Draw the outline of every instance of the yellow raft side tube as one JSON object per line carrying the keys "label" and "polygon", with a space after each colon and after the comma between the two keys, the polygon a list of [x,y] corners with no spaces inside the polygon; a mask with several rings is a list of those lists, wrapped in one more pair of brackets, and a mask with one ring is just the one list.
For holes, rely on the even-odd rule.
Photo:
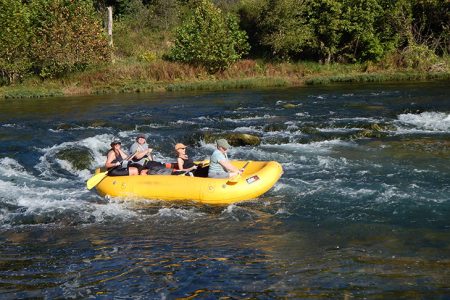
{"label": "yellow raft side tube", "polygon": [[[227,179],[223,179],[183,176],[169,175],[125,176],[105,177],[96,187],[99,194],[103,196],[140,198],[151,199],[157,199],[170,201],[191,200],[207,204],[229,204],[255,198],[268,191],[278,180],[281,176],[283,172],[281,165],[277,162],[273,161],[251,161],[246,167],[244,172],[235,183]],[[246,163],[246,161],[230,161],[235,167],[242,168]]]}

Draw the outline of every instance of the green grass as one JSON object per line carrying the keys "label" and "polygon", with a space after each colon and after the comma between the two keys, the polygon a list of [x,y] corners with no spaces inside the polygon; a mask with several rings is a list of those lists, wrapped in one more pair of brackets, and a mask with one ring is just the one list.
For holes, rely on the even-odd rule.
{"label": "green grass", "polygon": [[151,83],[143,82],[128,82],[130,83],[125,83],[118,85],[108,85],[95,87],[92,92],[92,94],[97,94],[128,93],[137,93],[154,92],[156,89],[155,85]]}
{"label": "green grass", "polygon": [[315,85],[335,83],[352,83],[375,82],[400,81],[434,80],[446,80],[450,79],[450,73],[448,72],[431,73],[419,72],[397,72],[393,73],[382,73],[360,74],[348,75],[326,76],[318,76],[304,80],[307,85]]}
{"label": "green grass", "polygon": [[387,81],[450,80],[449,62],[444,59],[442,63],[445,67],[439,72],[420,72],[416,70],[395,69],[391,66],[386,68],[380,65],[360,64],[332,64],[324,65],[314,62],[280,63],[265,62],[260,60],[241,60],[225,71],[215,74],[209,74],[205,69],[158,59],[148,62],[130,59],[116,61],[116,63],[92,67],[82,72],[69,74],[63,78],[42,80],[35,77],[27,80],[20,84],[0,87],[0,98],[35,98],[68,95],[81,95],[98,94],[176,91],[249,89],[253,88],[295,86],[340,83],[380,82]]}
{"label": "green grass", "polygon": [[281,78],[250,78],[246,79],[227,80],[213,81],[206,81],[186,83],[181,83],[169,84],[166,88],[167,91],[182,91],[205,90],[220,90],[241,89],[245,89],[267,87],[277,87],[288,86],[289,82],[285,79]]}
{"label": "green grass", "polygon": [[2,97],[6,99],[17,98],[36,98],[47,97],[60,96],[64,95],[63,91],[59,89],[42,87],[27,86],[22,86],[4,87],[0,88],[0,98]]}

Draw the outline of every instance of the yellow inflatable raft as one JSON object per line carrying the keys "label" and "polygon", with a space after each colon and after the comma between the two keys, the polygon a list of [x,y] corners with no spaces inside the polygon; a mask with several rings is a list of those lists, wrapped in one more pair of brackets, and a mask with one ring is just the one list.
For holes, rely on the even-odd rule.
{"label": "yellow inflatable raft", "polygon": [[[277,162],[273,161],[251,161],[246,167],[243,174],[236,178],[228,179],[222,179],[174,175],[120,176],[113,177],[107,176],[96,186],[98,193],[103,196],[141,198],[166,200],[170,201],[191,200],[208,204],[229,204],[251,199],[259,196],[268,191],[278,180],[281,176],[283,172],[281,165]],[[241,169],[247,162],[245,161],[232,161],[232,164]],[[96,173],[101,171],[97,168]]]}

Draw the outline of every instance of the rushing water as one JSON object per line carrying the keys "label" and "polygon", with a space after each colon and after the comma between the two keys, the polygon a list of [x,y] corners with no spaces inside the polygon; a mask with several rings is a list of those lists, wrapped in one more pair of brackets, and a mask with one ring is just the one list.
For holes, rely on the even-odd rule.
{"label": "rushing water", "polygon": [[[176,94],[145,94],[2,101],[0,112],[0,298],[117,298],[170,299],[187,297],[213,299],[222,297],[267,299],[276,298],[427,298],[450,299],[450,93],[449,82],[393,85],[342,85],[329,87]],[[283,164],[284,174],[274,188],[258,199],[228,206],[210,206],[191,203],[170,203],[154,200],[104,199],[84,187],[94,168],[103,163],[109,143],[116,136],[128,147],[138,131],[146,133],[159,161],[172,161],[175,141],[190,144],[189,154],[200,161],[212,152],[214,145],[201,140],[203,132],[221,133],[240,132],[261,136],[262,145],[234,147],[231,151],[232,158],[250,160],[275,160]],[[77,166],[61,153],[76,154],[78,150],[92,158]]]}

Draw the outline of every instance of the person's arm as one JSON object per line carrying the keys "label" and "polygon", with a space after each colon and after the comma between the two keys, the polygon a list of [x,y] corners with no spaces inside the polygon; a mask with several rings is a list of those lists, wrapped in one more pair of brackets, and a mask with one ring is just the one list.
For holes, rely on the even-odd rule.
{"label": "person's arm", "polygon": [[135,153],[137,151],[136,155],[134,157],[138,160],[142,159],[144,156],[149,155],[152,151],[151,147],[145,150],[140,150],[140,152],[137,145],[133,144],[130,149],[131,154],[132,153]]}
{"label": "person's arm", "polygon": [[178,165],[177,170],[182,171],[183,171],[184,161],[182,158],[178,157],[177,159],[177,163]]}
{"label": "person's arm", "polygon": [[115,155],[113,151],[109,151],[107,155],[107,159],[105,165],[105,166],[107,169],[118,166],[120,164],[119,162],[113,163],[111,162],[115,159]]}
{"label": "person's arm", "polygon": [[149,148],[149,149],[144,150],[140,151],[139,150],[135,156],[136,159],[139,160],[146,156],[147,155],[149,155],[152,151],[153,150]]}
{"label": "person's arm", "polygon": [[218,161],[221,166],[229,172],[232,173],[236,173],[240,172],[238,168],[231,164],[232,163],[228,160],[220,160]]}
{"label": "person's arm", "polygon": [[122,158],[122,159],[126,160],[128,158],[128,154],[126,153],[121,149],[119,149],[119,152]]}

